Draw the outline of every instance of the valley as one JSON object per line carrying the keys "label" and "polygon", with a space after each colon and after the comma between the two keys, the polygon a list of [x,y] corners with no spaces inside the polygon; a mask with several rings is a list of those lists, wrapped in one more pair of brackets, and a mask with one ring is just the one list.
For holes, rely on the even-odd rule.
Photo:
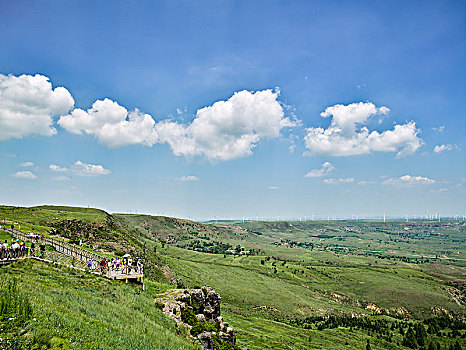
{"label": "valley", "polygon": [[[152,331],[160,325],[189,349],[189,341],[178,335],[175,325],[150,303],[150,298],[171,288],[197,288],[208,284],[222,296],[222,316],[235,328],[238,346],[253,349],[366,349],[368,341],[372,349],[412,349],[408,335],[413,331],[416,347],[438,346],[442,349],[465,345],[465,335],[466,227],[463,221],[445,219],[440,221],[418,220],[391,220],[386,222],[358,221],[239,222],[201,223],[173,218],[131,214],[110,214],[97,209],[46,206],[26,208],[2,206],[0,210],[0,219],[5,219],[5,225],[13,222],[23,231],[50,236],[68,241],[112,258],[127,253],[144,258],[148,289],[142,293],[138,284],[127,285],[67,273],[72,280],[82,279],[82,289],[89,283],[95,289],[79,298],[79,304],[91,300],[108,288],[117,291],[112,294],[129,293],[136,304],[141,297],[141,305],[127,318],[136,320],[143,316],[153,319],[152,324],[130,321],[136,327],[146,329],[149,343],[159,336]],[[65,290],[55,283],[54,272],[59,267],[41,267],[44,263],[24,261],[2,268],[2,279],[15,277],[26,294],[30,293],[34,281],[37,289],[60,291],[73,299],[80,287],[68,282]],[[82,322],[80,315],[63,310],[62,299],[50,295],[47,299],[73,327]],[[32,303],[42,316],[45,299],[31,295]],[[134,348],[147,348],[144,342],[134,341]],[[39,276],[42,269],[47,277],[47,283]],[[52,316],[54,307],[50,306],[46,309]],[[2,233],[0,239],[8,239],[8,234]],[[423,336],[419,324],[427,332]],[[120,342],[113,348],[123,348]]]}

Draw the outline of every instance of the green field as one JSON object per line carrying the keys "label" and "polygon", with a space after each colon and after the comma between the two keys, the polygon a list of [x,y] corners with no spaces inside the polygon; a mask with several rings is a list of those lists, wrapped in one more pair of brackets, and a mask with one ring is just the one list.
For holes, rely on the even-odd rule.
{"label": "green field", "polygon": [[[59,282],[58,269],[34,262],[24,262],[2,268],[10,276],[21,275],[21,287],[28,291],[35,289],[47,291],[42,298],[30,297],[41,311],[49,301],[48,313],[59,315],[61,331],[56,336],[76,343],[77,328],[86,328],[86,332],[94,332],[77,313],[66,311],[74,304],[85,304],[87,299],[103,315],[106,309],[120,308],[123,319],[135,318],[137,324],[121,328],[101,328],[102,336],[87,334],[83,338],[92,340],[81,348],[107,348],[125,348],[122,342],[103,340],[115,332],[136,334],[157,324],[183,344],[188,344],[176,332],[173,324],[154,308],[152,299],[158,291],[171,287],[194,287],[208,284],[222,295],[222,315],[237,331],[238,345],[256,349],[366,349],[368,338],[372,349],[408,349],[405,335],[408,329],[422,325],[427,331],[432,318],[458,320],[458,324],[443,323],[440,330],[430,332],[422,346],[439,343],[442,349],[448,349],[457,342],[465,346],[465,329],[466,229],[463,221],[447,220],[441,222],[421,220],[411,221],[364,222],[360,221],[257,222],[205,224],[171,218],[142,215],[109,214],[96,209],[41,206],[32,208],[0,207],[0,219],[14,220],[24,227],[61,237],[53,228],[61,228],[71,220],[80,220],[63,238],[78,236],[85,247],[108,253],[128,252],[145,257],[150,289],[139,295],[134,295],[135,286],[106,281],[74,272],[67,272],[69,280]],[[138,348],[144,348],[152,341],[154,348],[165,348],[156,335],[144,335]],[[112,304],[97,298],[107,288],[111,288]],[[364,323],[353,326],[337,323],[352,317]],[[66,298],[61,296],[60,282],[66,283]],[[86,230],[96,228],[96,234],[86,236]],[[129,303],[137,303],[140,307],[129,308]],[[146,317],[152,326],[144,326]],[[94,314],[97,321],[105,316]],[[377,324],[375,330],[366,324]],[[123,304],[128,292],[128,305]]]}
{"label": "green field", "polygon": [[149,281],[146,293],[140,293],[141,287],[111,281],[75,270],[50,265],[32,260],[23,260],[0,269],[0,278],[3,284],[7,280],[16,279],[20,290],[30,298],[33,308],[33,318],[23,329],[23,339],[38,337],[47,339],[56,338],[65,340],[65,348],[90,349],[191,349],[197,348],[184,339],[176,335],[175,323],[163,315],[160,310],[153,307],[153,298],[156,293],[166,290],[169,286]]}

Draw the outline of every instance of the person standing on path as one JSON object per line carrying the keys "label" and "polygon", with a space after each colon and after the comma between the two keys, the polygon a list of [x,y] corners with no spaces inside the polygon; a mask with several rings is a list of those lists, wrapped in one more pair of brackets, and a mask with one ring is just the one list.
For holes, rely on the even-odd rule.
{"label": "person standing on path", "polygon": [[9,247],[8,242],[6,239],[3,245],[4,256],[5,258],[9,258]]}
{"label": "person standing on path", "polygon": [[40,258],[42,259],[44,258],[45,248],[45,243],[42,242],[40,245]]}

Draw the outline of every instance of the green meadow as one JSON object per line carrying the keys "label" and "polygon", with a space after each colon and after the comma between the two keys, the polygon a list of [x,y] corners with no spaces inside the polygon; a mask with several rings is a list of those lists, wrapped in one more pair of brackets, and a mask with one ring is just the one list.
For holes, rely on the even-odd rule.
{"label": "green meadow", "polygon": [[[28,260],[1,267],[1,280],[16,278],[20,289],[30,298],[36,318],[33,331],[26,327],[25,337],[41,329],[51,339],[63,339],[67,347],[89,349],[183,349],[197,346],[177,333],[174,322],[163,315],[154,305],[155,296],[169,288],[187,288],[209,285],[222,295],[222,315],[237,332],[238,346],[253,349],[366,349],[368,341],[372,349],[403,349],[414,348],[407,338],[412,329],[417,329],[415,348],[465,346],[464,302],[466,235],[464,222],[452,220],[440,222],[421,220],[417,221],[357,222],[350,221],[258,222],[205,224],[171,218],[143,215],[109,214],[97,209],[42,206],[30,208],[0,207],[0,219],[15,220],[21,227],[49,235],[57,224],[71,220],[100,225],[103,232],[87,238],[83,232],[76,232],[87,249],[101,249],[111,256],[119,252],[136,253],[145,258],[147,271],[147,290],[142,293],[140,285],[110,281],[77,271]],[[431,326],[432,319],[438,320],[440,326]],[[420,333],[419,329],[428,330],[427,337]],[[89,226],[76,226],[78,231]],[[1,239],[9,237],[2,232]]]}
{"label": "green meadow", "polygon": [[21,292],[28,296],[33,308],[33,318],[18,332],[24,340],[39,339],[39,345],[46,349],[57,343],[61,345],[57,348],[84,349],[197,349],[191,343],[181,337],[177,336],[174,322],[163,315],[161,311],[153,306],[153,297],[156,293],[165,291],[169,286],[152,282],[147,283],[147,291],[142,294],[140,286],[108,280],[76,270],[52,265],[32,260],[23,260],[0,268],[0,278],[3,285],[9,280],[15,279]]}

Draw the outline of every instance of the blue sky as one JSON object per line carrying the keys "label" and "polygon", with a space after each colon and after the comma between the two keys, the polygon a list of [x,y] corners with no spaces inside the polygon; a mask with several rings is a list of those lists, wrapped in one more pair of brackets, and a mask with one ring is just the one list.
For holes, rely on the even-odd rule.
{"label": "blue sky", "polygon": [[160,214],[199,219],[213,218],[334,216],[421,215],[427,211],[447,215],[464,215],[466,211],[465,117],[466,75],[465,3],[461,1],[196,1],[125,2],[121,1],[0,1],[0,203],[18,205],[61,204],[99,207],[109,211]]}

